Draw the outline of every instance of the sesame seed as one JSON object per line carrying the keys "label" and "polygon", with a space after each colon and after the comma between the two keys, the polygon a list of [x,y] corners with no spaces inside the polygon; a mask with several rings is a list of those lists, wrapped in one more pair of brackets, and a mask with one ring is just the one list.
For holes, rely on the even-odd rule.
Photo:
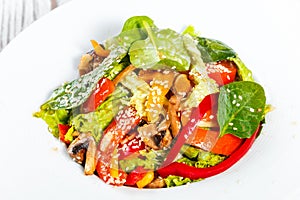
{"label": "sesame seed", "polygon": [[235,127],[233,127],[233,129],[234,131],[239,130]]}
{"label": "sesame seed", "polygon": [[250,112],[254,113],[252,112],[256,111],[252,108],[250,108]]}
{"label": "sesame seed", "polygon": [[162,93],[161,89],[158,89],[157,91],[157,95],[161,95]]}
{"label": "sesame seed", "polygon": [[164,69],[163,74],[169,74],[171,72],[169,70],[165,70]]}
{"label": "sesame seed", "polygon": [[188,139],[188,135],[186,134],[184,134],[184,138],[187,140]]}

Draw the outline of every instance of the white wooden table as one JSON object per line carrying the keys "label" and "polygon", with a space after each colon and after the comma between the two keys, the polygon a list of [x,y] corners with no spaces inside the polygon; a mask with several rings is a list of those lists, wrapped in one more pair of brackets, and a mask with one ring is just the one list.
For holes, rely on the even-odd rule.
{"label": "white wooden table", "polygon": [[70,0],[0,0],[0,51],[19,33],[23,30],[34,21],[36,20],[45,14],[56,8],[57,7]]}

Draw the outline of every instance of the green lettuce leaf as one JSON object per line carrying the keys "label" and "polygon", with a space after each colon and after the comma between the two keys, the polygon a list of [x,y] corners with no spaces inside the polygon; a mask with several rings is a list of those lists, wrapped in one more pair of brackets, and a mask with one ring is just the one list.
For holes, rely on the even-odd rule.
{"label": "green lettuce leaf", "polygon": [[231,57],[227,59],[233,61],[236,65],[238,69],[238,72],[237,70],[240,79],[244,81],[254,81],[254,78],[253,78],[251,70],[250,71],[238,56],[234,57]]}
{"label": "green lettuce leaf", "polygon": [[150,91],[150,87],[145,81],[140,78],[133,72],[131,72],[125,77],[121,80],[121,84],[127,88],[129,89],[132,94],[132,96],[130,100],[130,105],[134,106],[137,112],[137,113],[141,118],[146,116],[146,102],[147,98],[149,95]]}
{"label": "green lettuce leaf", "polygon": [[72,124],[77,131],[84,132],[90,132],[94,138],[97,143],[100,140],[102,133],[104,130],[110,123],[122,107],[129,103],[129,92],[121,86],[118,86],[112,94],[97,108],[95,112],[92,112],[84,114],[79,114],[73,118],[72,118],[70,123]]}
{"label": "green lettuce leaf", "polygon": [[188,35],[183,35],[184,46],[188,53],[191,58],[191,65],[190,75],[194,77],[193,78],[195,83],[195,85],[191,92],[183,104],[184,108],[188,108],[197,107],[199,104],[204,98],[206,96],[210,94],[215,93],[219,91],[218,86],[215,81],[208,76],[205,65],[202,59],[201,58],[201,53],[197,47],[196,42],[192,37]]}
{"label": "green lettuce leaf", "polygon": [[163,155],[166,153],[162,150],[155,151],[153,150],[148,151],[146,150],[140,150],[138,154],[136,154],[136,157],[132,158],[133,156],[131,155],[129,159],[120,160],[119,162],[120,168],[126,172],[130,172],[136,168],[137,167],[142,167],[145,169],[154,170],[159,166],[161,165],[163,160]]}
{"label": "green lettuce leaf", "polygon": [[169,175],[168,177],[164,179],[165,183],[166,183],[167,187],[173,187],[177,186],[186,185],[188,183],[197,182],[202,180],[204,179],[192,180],[191,179],[178,176],[173,175]]}
{"label": "green lettuce leaf", "polygon": [[49,132],[53,134],[53,136],[58,137],[59,135],[58,124],[68,124],[68,121],[70,117],[70,111],[65,109],[53,110],[50,105],[47,102],[40,106],[40,111],[34,113],[33,116],[39,118],[40,118],[45,121],[48,126],[48,128]]}
{"label": "green lettuce leaf", "polygon": [[200,33],[198,32],[196,32],[195,28],[193,26],[189,25],[182,33],[183,35],[187,34],[193,37],[199,37],[200,35]]}
{"label": "green lettuce leaf", "polygon": [[191,166],[199,168],[205,168],[217,165],[218,164],[223,161],[226,157],[226,156],[216,154],[202,150],[201,149],[186,145],[184,145],[181,149],[181,154],[184,156],[176,161],[177,162],[179,162],[184,163]]}
{"label": "green lettuce leaf", "polygon": [[187,71],[190,66],[190,58],[187,52],[184,47],[182,36],[176,32],[170,29],[156,30],[152,29],[148,26],[146,26],[148,37],[144,40],[139,40],[133,43],[130,48],[129,51],[130,60],[133,65],[139,68],[148,69],[157,69],[169,67],[170,68],[176,68],[177,71]]}

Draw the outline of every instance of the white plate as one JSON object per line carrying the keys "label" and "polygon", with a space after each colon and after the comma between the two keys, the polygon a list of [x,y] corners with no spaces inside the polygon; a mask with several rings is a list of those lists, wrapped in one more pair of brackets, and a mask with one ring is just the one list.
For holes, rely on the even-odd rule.
{"label": "white plate", "polygon": [[[281,1],[207,1],[203,2],[197,1],[122,0],[97,1],[87,0],[73,0],[42,18],[33,24],[8,45],[0,55],[0,153],[0,199],[134,199],[231,199],[298,199],[300,195],[300,157],[299,98],[299,60],[299,14],[300,2],[295,0]],[[32,113],[38,110],[40,104],[47,99],[50,91],[62,83],[77,77],[76,68],[82,53],[91,50],[90,39],[102,40],[119,32],[124,21],[132,15],[149,15],[160,28],[169,27],[181,32],[190,23],[205,36],[221,40],[236,50],[258,80],[266,89],[268,100],[276,109],[267,116],[267,121],[262,134],[257,140],[251,150],[242,160],[224,173],[201,182],[171,189],[153,190],[141,190],[123,187],[119,188],[108,186],[94,176],[84,176],[81,167],[75,163],[66,155],[64,147],[49,133],[43,121],[32,117]]]}

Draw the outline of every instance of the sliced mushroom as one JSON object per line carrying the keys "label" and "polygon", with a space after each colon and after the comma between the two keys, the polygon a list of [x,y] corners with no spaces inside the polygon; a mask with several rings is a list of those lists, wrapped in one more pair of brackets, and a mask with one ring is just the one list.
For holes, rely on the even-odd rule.
{"label": "sliced mushroom", "polygon": [[166,102],[166,108],[163,109],[160,115],[160,121],[158,122],[157,129],[158,132],[166,131],[170,126],[170,124],[171,122],[167,112],[168,103],[169,103],[166,99],[167,104]]}
{"label": "sliced mushroom", "polygon": [[78,67],[79,72],[80,76],[81,76],[88,73],[98,67],[101,62],[108,56],[109,52],[109,51],[103,49],[103,48],[100,44],[99,47],[97,47],[93,50],[87,53],[82,56],[79,64]]}
{"label": "sliced mushroom", "polygon": [[153,79],[154,76],[158,76],[160,73],[161,72],[150,70],[140,70],[138,75],[139,77],[140,78],[149,84]]}
{"label": "sliced mushroom", "polygon": [[173,85],[173,90],[174,94],[180,97],[185,97],[191,89],[192,88],[191,83],[186,74],[179,74],[175,79]]}
{"label": "sliced mushroom", "polygon": [[172,138],[173,139],[171,134],[168,128],[164,133],[164,135],[161,141],[160,142],[160,148],[164,148],[169,147],[172,142]]}
{"label": "sliced mushroom", "polygon": [[81,76],[91,71],[92,70],[90,66],[90,62],[93,60],[93,56],[89,54],[85,54],[81,57],[80,64],[79,62],[78,68],[80,76]]}
{"label": "sliced mushroom", "polygon": [[96,143],[94,139],[90,134],[86,133],[81,133],[69,146],[67,150],[69,154],[77,163],[82,164],[84,163],[84,173],[87,175],[91,175],[94,173],[96,165],[96,157],[97,159],[96,152]]}
{"label": "sliced mushroom", "polygon": [[139,77],[140,78],[146,82],[149,83],[156,77],[160,80],[163,80],[161,79],[162,77],[164,81],[165,80],[170,80],[170,85],[173,81],[173,80],[177,73],[175,71],[166,69],[164,70],[140,70],[138,75]]}
{"label": "sliced mushroom", "polygon": [[181,122],[182,126],[184,126],[188,123],[189,119],[190,121],[191,109],[187,109],[181,112]]}
{"label": "sliced mushroom", "polygon": [[139,135],[137,136],[140,137],[145,144],[147,146],[148,146],[153,149],[158,150],[159,148],[156,144],[154,140],[154,137],[158,132],[155,124],[146,124],[143,126],[138,128]]}
{"label": "sliced mushroom", "polygon": [[159,178],[154,179],[151,183],[147,185],[147,188],[162,188],[166,186],[166,184],[163,178],[161,177],[157,177]]}
{"label": "sliced mushroom", "polygon": [[181,126],[180,119],[178,115],[178,111],[180,106],[180,100],[177,96],[174,95],[170,98],[169,102],[168,111],[168,115],[171,121],[170,128],[172,132],[173,137],[177,137],[176,136],[181,128]]}

